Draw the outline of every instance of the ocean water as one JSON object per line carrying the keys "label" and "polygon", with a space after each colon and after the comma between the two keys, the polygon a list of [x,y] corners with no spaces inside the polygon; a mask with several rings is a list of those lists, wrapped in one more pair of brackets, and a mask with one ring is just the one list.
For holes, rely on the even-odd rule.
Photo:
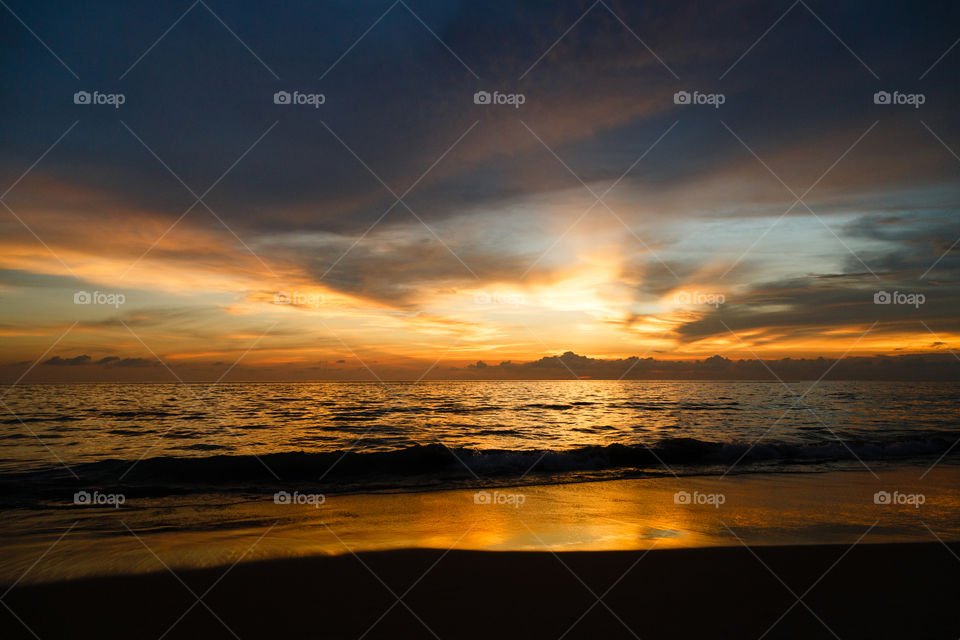
{"label": "ocean water", "polygon": [[470,382],[406,384],[334,383],[184,385],[136,384],[35,385],[14,387],[4,400],[12,412],[0,423],[0,485],[7,489],[5,501],[16,503],[59,496],[65,488],[110,486],[154,496],[202,491],[273,489],[292,483],[330,493],[364,490],[436,488],[504,483],[536,483],[649,474],[713,474],[832,469],[910,459],[934,461],[948,453],[960,434],[960,385],[949,383],[822,382],[811,389],[811,383],[595,381]]}
{"label": "ocean water", "polygon": [[[101,573],[121,573],[224,564],[269,557],[415,546],[497,549],[640,548],[650,544],[686,546],[735,544],[725,524],[733,523],[744,537],[761,543],[843,542],[881,520],[877,533],[892,541],[924,539],[930,526],[950,538],[960,537],[960,446],[960,385],[947,383],[767,383],[763,382],[513,381],[475,382],[173,385],[149,384],[23,385],[9,390],[4,400],[11,412],[0,423],[0,582],[51,580]],[[924,509],[874,503],[877,490],[925,495]],[[677,490],[725,495],[723,509],[674,502]],[[475,501],[476,494],[506,497],[504,503]]]}

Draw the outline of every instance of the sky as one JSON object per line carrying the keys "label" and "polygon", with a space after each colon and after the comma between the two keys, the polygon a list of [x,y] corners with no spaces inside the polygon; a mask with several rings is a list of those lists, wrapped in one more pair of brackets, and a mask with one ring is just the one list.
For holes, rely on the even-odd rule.
{"label": "sky", "polygon": [[475,362],[536,361],[570,351],[593,359],[654,358],[663,360],[833,358],[959,353],[960,125],[960,7],[956,3],[750,2],[426,2],[421,0],[263,3],[221,1],[75,4],[5,0],[0,12],[3,141],[0,160],[0,379],[30,381],[410,378],[479,375]]}

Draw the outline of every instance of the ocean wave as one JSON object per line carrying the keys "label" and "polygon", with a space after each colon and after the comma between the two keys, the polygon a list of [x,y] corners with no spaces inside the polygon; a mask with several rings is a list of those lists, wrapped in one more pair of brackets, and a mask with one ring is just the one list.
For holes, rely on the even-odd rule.
{"label": "ocean wave", "polygon": [[31,423],[50,422],[69,422],[82,420],[82,418],[68,415],[55,415],[51,416],[39,415],[34,416],[26,416],[1,419],[0,424],[7,424],[11,425]]}
{"label": "ocean wave", "polygon": [[[564,475],[573,477],[578,473],[612,472],[605,477],[645,472],[710,473],[736,466],[737,472],[776,471],[780,466],[843,461],[899,460],[936,457],[950,451],[951,442],[944,437],[893,442],[829,442],[810,444],[716,442],[687,438],[671,438],[648,444],[616,444],[561,450],[522,450],[450,448],[441,444],[417,445],[395,450],[362,453],[351,451],[269,453],[264,455],[223,455],[149,458],[138,461],[113,459],[73,465],[69,474],[62,468],[0,475],[0,488],[17,493],[70,486],[78,487],[121,486],[154,494],[266,488],[292,483],[338,490],[361,490],[365,487],[390,488],[415,485],[456,486],[471,482],[524,480],[548,476],[561,482]],[[208,448],[196,444],[192,449]]]}

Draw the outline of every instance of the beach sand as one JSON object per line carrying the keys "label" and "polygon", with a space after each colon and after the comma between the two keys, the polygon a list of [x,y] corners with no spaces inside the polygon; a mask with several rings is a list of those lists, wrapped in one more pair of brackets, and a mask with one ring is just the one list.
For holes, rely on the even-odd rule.
{"label": "beach sand", "polygon": [[[45,511],[25,509],[7,511],[0,543],[0,584],[52,582],[108,574],[149,573],[168,566],[178,571],[229,565],[242,557],[245,561],[404,549],[449,549],[483,551],[621,551],[674,548],[722,547],[740,544],[775,546],[851,544],[867,532],[866,543],[936,542],[933,532],[945,541],[960,541],[960,466],[943,464],[921,479],[926,466],[877,467],[877,476],[866,471],[670,477],[485,489],[479,496],[474,490],[340,495],[329,495],[322,506],[275,504],[272,495],[189,495],[158,499],[129,497],[123,507],[79,507],[69,503]],[[876,491],[924,496],[923,505],[874,503]],[[685,492],[691,502],[678,504],[677,492]],[[722,498],[722,504],[709,504],[712,497]]]}
{"label": "beach sand", "polygon": [[[132,497],[123,508],[62,509],[42,521],[26,512],[9,514],[49,533],[20,544],[12,534],[3,540],[1,584],[12,584],[0,607],[0,638],[375,638],[835,638],[957,638],[960,634],[956,605],[960,591],[960,467],[943,464],[921,479],[925,467],[904,466],[867,471],[621,480],[484,490],[484,501],[473,490],[332,496],[320,507],[276,504],[266,496],[227,505],[222,498],[139,505]],[[924,496],[924,504],[876,504],[875,492]],[[677,501],[678,491],[689,494],[690,502]]]}
{"label": "beach sand", "polygon": [[402,550],[255,562],[199,570],[94,578],[40,585],[18,585],[4,600],[10,609],[0,612],[0,638],[125,638],[305,638],[731,638],[957,638],[960,628],[955,606],[960,594],[958,544],[919,543],[768,547],[742,547],[600,552],[502,552]]}

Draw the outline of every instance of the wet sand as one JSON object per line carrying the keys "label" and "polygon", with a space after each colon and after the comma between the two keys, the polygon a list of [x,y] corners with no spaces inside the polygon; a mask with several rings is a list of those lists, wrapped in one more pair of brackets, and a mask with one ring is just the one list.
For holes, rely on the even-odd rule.
{"label": "wet sand", "polygon": [[[960,621],[954,610],[960,591],[960,475],[956,466],[942,465],[921,480],[919,467],[886,468],[877,473],[851,472],[648,479],[491,489],[480,500],[475,491],[332,496],[320,507],[275,504],[262,498],[227,506],[215,495],[208,505],[129,501],[122,509],[64,510],[63,521],[24,521],[34,526],[46,523],[47,537],[19,547],[13,537],[3,542],[1,584],[16,583],[2,599],[0,638],[399,638],[837,638],[958,638]],[[924,495],[924,504],[877,504],[876,491],[902,496]]]}
{"label": "wet sand", "polygon": [[[851,544],[868,530],[867,543],[936,542],[932,531],[945,540],[960,541],[960,466],[942,464],[920,481],[926,466],[877,467],[877,477],[865,471],[815,473],[672,477],[485,489],[480,496],[473,490],[451,490],[422,493],[329,495],[322,506],[274,503],[271,494],[248,496],[193,495],[156,499],[129,497],[122,508],[65,506],[44,512],[24,509],[5,512],[6,535],[0,536],[0,584],[52,582],[108,574],[150,573],[167,565],[178,571],[228,565],[242,556],[247,561],[404,549],[450,549],[482,551],[621,551],[674,548],[724,547],[738,544],[737,535],[749,545],[786,546],[821,544]],[[877,491],[904,496],[923,495],[923,505],[875,503]],[[690,498],[686,503],[677,502],[677,492]]]}
{"label": "wet sand", "polygon": [[240,563],[234,567],[94,578],[38,585],[16,585],[3,601],[10,608],[0,610],[0,637],[7,638],[160,638],[389,638],[761,638],[823,638],[956,638],[960,631],[955,605],[960,595],[958,544],[933,543],[875,544],[745,548],[741,547],[591,552],[504,552],[401,550]]}

